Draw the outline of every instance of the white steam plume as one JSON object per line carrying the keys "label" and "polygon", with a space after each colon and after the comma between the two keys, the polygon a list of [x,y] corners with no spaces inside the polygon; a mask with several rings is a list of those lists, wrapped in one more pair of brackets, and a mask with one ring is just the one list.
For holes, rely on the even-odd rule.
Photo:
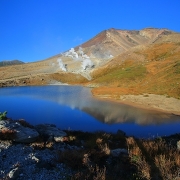
{"label": "white steam plume", "polygon": [[85,69],[89,67],[90,68],[94,65],[92,61],[89,59],[85,59],[84,61],[83,59],[82,65],[81,65],[84,71],[85,70],[87,70]]}
{"label": "white steam plume", "polygon": [[62,58],[58,58],[57,61],[59,66],[62,70],[63,71],[67,71],[67,70],[61,59]]}

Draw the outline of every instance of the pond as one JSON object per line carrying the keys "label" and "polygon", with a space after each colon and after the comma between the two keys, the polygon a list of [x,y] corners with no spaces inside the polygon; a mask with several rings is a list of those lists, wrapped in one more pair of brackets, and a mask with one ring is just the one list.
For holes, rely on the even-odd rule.
{"label": "pond", "polygon": [[165,135],[169,135],[180,132],[180,116],[165,113],[156,111],[142,109],[114,102],[96,99],[91,94],[91,89],[89,88],[78,86],[56,85],[52,85],[50,86],[41,86],[19,87],[0,88],[0,112],[8,111],[7,117],[14,119],[24,119],[34,125],[44,123],[54,124],[61,129],[68,130],[96,131],[117,132],[118,129],[125,131],[127,135],[133,135],[137,137],[143,137],[148,138]]}

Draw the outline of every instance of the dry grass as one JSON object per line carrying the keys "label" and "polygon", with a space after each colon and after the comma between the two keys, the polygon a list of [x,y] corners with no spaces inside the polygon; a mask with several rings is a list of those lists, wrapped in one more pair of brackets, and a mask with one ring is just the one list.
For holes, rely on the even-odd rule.
{"label": "dry grass", "polygon": [[137,144],[134,138],[133,137],[129,137],[128,139],[127,137],[127,141],[129,156],[131,159],[132,163],[136,165],[138,169],[138,175],[140,178],[149,180],[151,179],[150,172],[150,166],[147,162],[141,150]]}
{"label": "dry grass", "polygon": [[50,73],[49,78],[63,83],[74,84],[80,84],[87,83],[88,81],[88,80],[79,74],[71,73],[53,73],[55,74],[51,74]]}
{"label": "dry grass", "polygon": [[6,128],[2,128],[4,129],[1,129],[0,134],[0,139],[3,140],[11,140],[15,138],[16,132],[15,130]]}
{"label": "dry grass", "polygon": [[161,139],[151,140],[142,140],[131,138],[127,138],[127,141],[129,153],[131,160],[138,168],[138,173],[141,178],[148,179],[153,179],[157,180],[162,179],[172,180],[178,177],[178,175],[180,167],[180,151],[178,151],[176,147],[171,146],[164,140],[160,138]]}
{"label": "dry grass", "polygon": [[178,176],[180,165],[180,153],[177,149],[176,147],[173,147],[167,144],[164,140],[161,139],[157,141],[143,141],[142,143],[145,148],[146,148],[147,152],[149,152],[149,156],[153,159],[156,166],[159,170],[163,179],[167,179],[170,180],[174,179]]}
{"label": "dry grass", "polygon": [[[93,179],[98,180],[105,179],[109,180],[124,179],[134,179],[135,176],[132,174],[136,174],[136,168],[130,161],[128,155],[120,155],[117,157],[112,157],[110,151],[110,150],[118,148],[126,148],[126,143],[125,138],[118,134],[111,134],[102,132],[90,133],[85,133],[77,131],[73,132],[74,131],[67,131],[68,137],[75,137],[71,141],[67,141],[66,143],[77,146],[84,147],[82,150],[82,148],[74,150],[75,149],[69,150],[69,149],[62,151],[58,151],[58,157],[57,161],[65,164],[75,170],[75,174],[73,175],[72,179]],[[81,143],[78,141],[81,140]]]}

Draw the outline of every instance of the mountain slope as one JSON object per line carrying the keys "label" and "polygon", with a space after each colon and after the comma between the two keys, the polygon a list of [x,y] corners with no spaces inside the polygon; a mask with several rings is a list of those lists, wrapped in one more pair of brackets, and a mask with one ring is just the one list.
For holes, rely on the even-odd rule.
{"label": "mountain slope", "polygon": [[178,98],[180,98],[180,43],[162,43],[156,44],[149,45],[143,49],[137,49],[131,50],[118,56],[112,60],[104,66],[92,72],[93,81],[92,79],[91,84],[92,85],[101,87],[92,90],[95,95],[105,94],[111,96],[115,95],[119,96],[125,94],[135,94],[150,93],[166,95]]}

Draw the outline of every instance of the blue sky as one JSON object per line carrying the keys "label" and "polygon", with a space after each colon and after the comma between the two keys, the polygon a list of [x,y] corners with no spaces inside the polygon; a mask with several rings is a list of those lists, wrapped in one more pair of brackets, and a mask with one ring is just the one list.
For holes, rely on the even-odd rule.
{"label": "blue sky", "polygon": [[135,30],[139,30],[147,27],[164,28],[180,32],[180,0],[110,0],[33,0],[0,0],[0,61],[17,59],[26,62],[31,62],[44,59],[63,52],[88,40],[103,30],[111,28]]}

